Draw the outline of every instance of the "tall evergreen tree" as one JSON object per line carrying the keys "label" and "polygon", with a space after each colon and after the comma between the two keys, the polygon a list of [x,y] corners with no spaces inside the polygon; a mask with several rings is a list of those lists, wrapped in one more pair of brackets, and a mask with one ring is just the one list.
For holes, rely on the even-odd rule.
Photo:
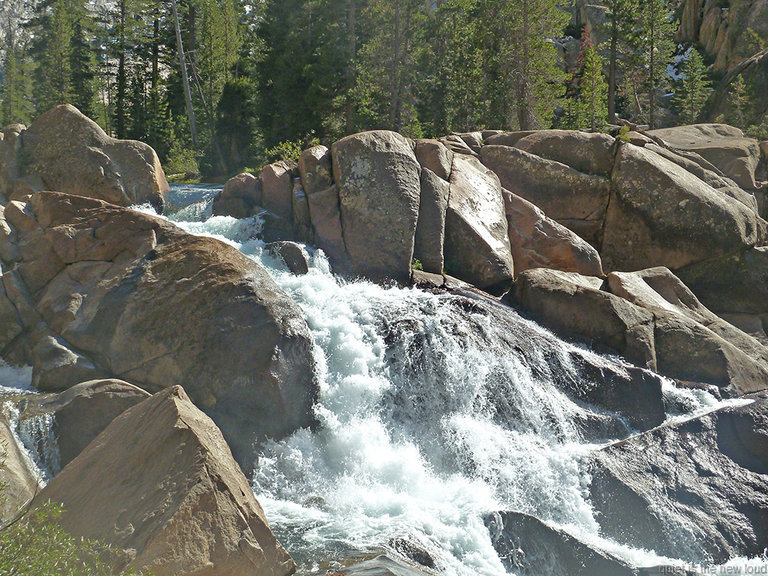
{"label": "tall evergreen tree", "polygon": [[636,48],[637,39],[636,34],[637,16],[639,0],[607,0],[605,3],[608,10],[609,53],[608,74],[608,92],[607,96],[608,120],[611,124],[616,121],[617,79],[621,71],[620,67]]}
{"label": "tall evergreen tree", "polygon": [[583,65],[583,73],[581,82],[578,108],[579,112],[579,127],[595,131],[604,124],[607,114],[608,87],[603,74],[603,65],[597,50],[593,44],[586,47]]}
{"label": "tall evergreen tree", "polygon": [[658,111],[658,92],[668,85],[667,69],[675,49],[674,36],[675,31],[671,13],[667,0],[641,0],[642,50],[646,75],[646,87],[648,99],[648,121],[652,129],[656,126]]}
{"label": "tall evergreen tree", "polygon": [[5,45],[5,57],[2,63],[3,75],[3,81],[0,93],[0,126],[5,126],[14,123],[27,123],[32,119],[33,111],[31,77],[31,66],[24,47],[16,36],[16,31],[13,27],[8,26]]}
{"label": "tall evergreen tree", "polygon": [[691,48],[681,70],[682,76],[678,84],[675,102],[679,109],[681,118],[686,124],[694,123],[700,115],[703,107],[711,91],[711,85],[707,77],[706,68],[702,56],[695,48]]}
{"label": "tall evergreen tree", "polygon": [[494,127],[507,128],[533,129],[549,125],[553,113],[559,99],[563,93],[564,72],[559,68],[557,53],[551,39],[561,36],[568,19],[567,14],[559,8],[558,0],[483,0],[481,5],[486,34],[488,55],[486,65],[491,76],[491,114],[489,118]]}
{"label": "tall evergreen tree", "polygon": [[366,124],[373,127],[390,129],[414,136],[420,135],[415,98],[418,86],[416,66],[421,39],[422,25],[424,21],[423,4],[422,0],[371,0],[362,16],[365,26],[371,35],[360,51],[355,91],[356,103],[359,113]]}

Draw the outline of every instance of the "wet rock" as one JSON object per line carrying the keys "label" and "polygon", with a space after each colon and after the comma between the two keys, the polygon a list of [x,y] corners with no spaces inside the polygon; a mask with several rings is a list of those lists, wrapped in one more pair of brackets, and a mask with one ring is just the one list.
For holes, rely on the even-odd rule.
{"label": "wet rock", "polygon": [[124,564],[139,570],[150,570],[158,576],[239,576],[243,574],[262,574],[266,576],[287,576],[295,571],[294,563],[272,534],[264,514],[247,481],[234,461],[221,433],[210,419],[195,407],[180,387],[175,386],[157,394],[130,409],[117,418],[76,458],[57,475],[40,494],[39,502],[50,501],[63,504],[62,526],[71,534],[100,540],[126,552],[114,568],[122,569]]}
{"label": "wet rock", "polygon": [[768,402],[765,396],[756,396],[755,402],[746,406],[726,408],[680,423],[667,425],[608,447],[595,454],[590,469],[592,480],[590,492],[602,533],[622,543],[653,549],[659,554],[677,557],[692,562],[721,562],[737,556],[754,556],[762,554],[768,540],[768,468],[766,431]]}
{"label": "wet rock", "polygon": [[24,174],[41,176],[46,189],[99,199],[123,206],[150,203],[160,211],[169,188],[157,155],[150,146],[136,141],[116,140],[106,135],[98,125],[70,105],[60,105],[38,117],[22,135],[23,153],[28,160],[24,166]]}
{"label": "wet rock", "polygon": [[612,555],[582,541],[563,530],[548,525],[535,517],[517,512],[501,512],[485,516],[485,522],[489,529],[494,546],[508,571],[523,576],[537,576],[544,573],[550,576],[634,576],[635,572],[627,563]]}
{"label": "wet rock", "polygon": [[445,271],[486,291],[504,291],[514,276],[514,265],[510,247],[504,202],[498,177],[473,158],[457,155],[454,159],[450,185],[450,198],[447,209],[444,253]]}
{"label": "wet rock", "polygon": [[270,253],[282,260],[293,274],[300,275],[307,274],[309,269],[309,255],[305,249],[297,243],[285,241],[269,243],[266,248]]}
{"label": "wet rock", "polygon": [[337,185],[344,242],[353,272],[375,281],[391,279],[406,284],[409,278],[420,199],[420,167],[409,142],[397,133],[385,131],[375,131],[353,135],[336,142],[332,148],[334,179]]}
{"label": "wet rock", "polygon": [[249,217],[258,212],[262,203],[262,188],[260,179],[249,173],[241,173],[227,181],[222,191],[215,197],[212,208],[213,215],[226,215],[241,219]]}
{"label": "wet rock", "polygon": [[38,492],[41,488],[24,450],[17,442],[11,427],[10,414],[7,408],[0,404],[0,459],[4,463],[0,468],[0,482],[4,487],[2,492],[3,498],[0,502],[0,524],[2,525],[14,519],[25,506]]}

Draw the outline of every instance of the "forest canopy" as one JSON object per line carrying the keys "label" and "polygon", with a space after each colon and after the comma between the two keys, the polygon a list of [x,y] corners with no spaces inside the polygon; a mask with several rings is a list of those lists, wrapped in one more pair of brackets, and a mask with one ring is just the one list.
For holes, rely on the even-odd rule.
{"label": "forest canopy", "polygon": [[[37,0],[9,0],[3,15],[0,124],[25,123],[57,103],[72,103],[114,137],[144,140],[156,149],[170,174],[201,171],[205,176],[223,176],[289,155],[314,142],[329,142],[349,133],[369,129],[393,129],[413,138],[480,129],[530,129],[551,127],[601,129],[618,116],[652,126],[696,121],[714,87],[708,63],[695,46],[677,41],[680,0],[604,0],[605,18],[599,26],[580,26],[572,3],[561,0]],[[749,108],[750,86],[743,86],[737,109]],[[746,128],[755,118],[725,118]]]}

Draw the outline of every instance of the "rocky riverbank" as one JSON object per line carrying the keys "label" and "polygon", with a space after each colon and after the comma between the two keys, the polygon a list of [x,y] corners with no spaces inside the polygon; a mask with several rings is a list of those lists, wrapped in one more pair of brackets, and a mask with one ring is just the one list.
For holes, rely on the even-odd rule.
{"label": "rocky riverbank", "polygon": [[[336,276],[411,287],[437,295],[442,328],[518,363],[571,402],[561,433],[608,445],[590,455],[590,495],[602,537],[674,558],[718,561],[759,554],[768,544],[768,430],[765,419],[768,384],[768,304],[763,305],[768,247],[766,146],[723,124],[614,135],[568,131],[478,132],[414,142],[392,132],[368,132],[304,151],[295,167],[281,162],[231,179],[213,202],[214,215],[261,219],[260,235],[273,255],[298,274],[312,272],[307,245],[324,251]],[[297,567],[275,538],[242,470],[251,475],[255,445],[330,424],[313,410],[324,392],[312,320],[259,263],[219,239],[191,234],[165,219],[129,208],[146,202],[161,210],[169,187],[152,149],[142,144],[112,140],[71,106],[59,106],[28,127],[8,126],[0,138],[0,318],[0,357],[11,365],[33,367],[32,385],[44,394],[10,399],[19,419],[45,416],[53,420],[60,460],[53,479],[37,497],[65,504],[64,527],[75,535],[100,538],[125,551],[120,564],[163,574],[291,574]],[[535,557],[547,541],[563,573],[638,573],[630,561],[552,526],[552,519],[514,509],[486,516],[488,535],[508,570],[536,575]],[[429,335],[416,329],[421,320],[398,318],[380,327],[388,351],[388,370],[416,389],[391,390],[394,421],[425,424],[443,415],[421,412],[418,396],[427,394],[425,366],[431,366]],[[28,470],[9,421],[0,430],[10,449],[2,476],[10,485],[6,515],[35,495],[38,479]],[[744,402],[683,421],[668,420],[677,408],[663,391],[671,380],[679,388]],[[495,421],[514,426],[523,410],[502,384],[513,375],[501,370],[483,401]],[[379,558],[370,565],[375,574],[441,569],[409,542],[390,548],[417,563],[409,568]],[[563,339],[611,356],[602,357],[565,344],[525,318],[543,325]],[[431,400],[452,410],[449,390]],[[658,509],[676,510],[670,522]]]}

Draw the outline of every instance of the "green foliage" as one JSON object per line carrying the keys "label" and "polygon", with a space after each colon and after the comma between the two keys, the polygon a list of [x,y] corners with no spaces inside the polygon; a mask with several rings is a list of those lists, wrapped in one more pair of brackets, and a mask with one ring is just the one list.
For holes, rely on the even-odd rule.
{"label": "green foliage", "polygon": [[603,74],[603,65],[597,50],[594,46],[590,44],[585,51],[583,76],[581,82],[579,99],[577,107],[579,128],[588,128],[594,132],[603,126],[608,113],[607,104],[607,97],[608,87]]}
{"label": "green foliage", "polygon": [[657,121],[658,92],[666,89],[668,84],[667,67],[671,60],[675,49],[674,35],[675,27],[668,0],[641,0],[640,9],[641,36],[640,40],[641,52],[643,59],[643,70],[645,74],[645,89],[648,101],[648,121],[653,129]]}
{"label": "green foliage", "polygon": [[411,265],[411,269],[414,270],[423,271],[423,265],[419,259],[413,258]]}
{"label": "green foliage", "polygon": [[557,0],[482,0],[481,4],[487,54],[485,66],[489,75],[490,93],[489,124],[499,128],[519,128],[525,130],[549,126],[556,106],[563,95],[565,74],[558,66],[558,57],[551,38],[560,36],[568,20],[568,15],[560,9]]}
{"label": "green foliage", "polygon": [[34,113],[34,106],[32,100],[32,88],[31,65],[24,47],[14,42],[10,34],[6,43],[8,47],[3,64],[3,83],[0,95],[0,127],[15,123],[21,123],[26,124],[30,122]]}
{"label": "green foliage", "polygon": [[305,146],[304,141],[284,141],[264,152],[265,164],[283,161],[293,166],[297,165],[299,157],[306,148],[313,146],[320,142],[315,140],[310,142],[308,146]]}
{"label": "green foliage", "polygon": [[682,77],[679,82],[675,98],[675,103],[679,110],[680,116],[684,123],[694,123],[698,118],[711,92],[711,85],[707,77],[706,69],[701,55],[695,48],[691,48],[689,55],[682,67]]}
{"label": "green foliage", "polygon": [[170,175],[189,174],[199,174],[199,165],[194,151],[183,147],[177,143],[170,151],[164,167],[165,172]]}
{"label": "green foliage", "polygon": [[726,117],[726,120],[733,125],[742,129],[746,127],[747,121],[748,110],[751,104],[751,99],[748,93],[746,82],[743,75],[739,75],[730,85],[728,95],[729,112]]}
{"label": "green foliage", "polygon": [[[48,502],[28,510],[20,511],[17,517],[4,525],[0,525],[0,575],[5,576],[141,576],[133,570],[117,571],[110,567],[118,558],[117,551],[97,541],[73,537],[62,528],[60,522],[63,511],[62,507]],[[4,493],[8,485],[0,482],[0,505],[5,499]],[[0,446],[0,468],[4,466],[5,446]]]}

